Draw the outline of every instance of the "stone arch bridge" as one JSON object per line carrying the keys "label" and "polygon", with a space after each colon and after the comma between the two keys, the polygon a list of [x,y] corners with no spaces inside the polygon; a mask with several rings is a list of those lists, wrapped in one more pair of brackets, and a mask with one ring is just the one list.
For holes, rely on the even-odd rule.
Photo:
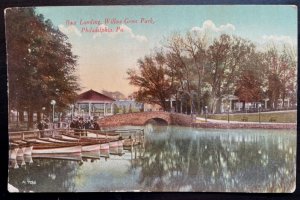
{"label": "stone arch bridge", "polygon": [[125,125],[142,126],[146,124],[151,120],[157,121],[158,122],[162,122],[169,125],[190,126],[191,126],[193,121],[191,116],[189,115],[159,111],[154,111],[156,112],[140,112],[136,113],[118,114],[111,116],[106,117],[98,120],[98,124],[102,127],[124,126]]}

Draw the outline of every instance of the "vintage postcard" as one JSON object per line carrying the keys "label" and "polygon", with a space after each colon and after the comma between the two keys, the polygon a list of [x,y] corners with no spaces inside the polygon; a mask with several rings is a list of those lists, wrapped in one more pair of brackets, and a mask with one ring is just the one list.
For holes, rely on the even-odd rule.
{"label": "vintage postcard", "polygon": [[290,5],[162,5],[156,6],[81,6],[59,7],[24,7],[6,8],[5,15],[8,75],[9,162],[8,171],[8,192],[114,192],[133,191],[168,192],[172,191],[213,192],[290,193],[296,188],[297,62],[297,7]]}

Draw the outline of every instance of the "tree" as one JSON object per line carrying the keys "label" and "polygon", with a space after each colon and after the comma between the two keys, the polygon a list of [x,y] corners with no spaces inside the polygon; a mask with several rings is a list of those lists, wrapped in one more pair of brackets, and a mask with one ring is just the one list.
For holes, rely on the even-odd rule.
{"label": "tree", "polygon": [[110,92],[111,91],[102,90],[102,93],[107,96],[111,97],[111,98],[119,100],[120,99],[125,99],[126,98],[124,94],[118,91]]}
{"label": "tree", "polygon": [[128,113],[132,113],[132,104],[129,105]]}
{"label": "tree", "polygon": [[126,108],[124,104],[122,108],[122,113],[125,114],[126,112]]}
{"label": "tree", "polygon": [[72,102],[79,88],[77,78],[74,74],[77,65],[76,58],[71,51],[72,47],[68,40],[67,36],[60,32],[57,27],[54,27],[50,20],[44,20],[43,16],[36,13],[34,8],[12,8],[6,10],[6,33],[7,41],[8,63],[9,91],[9,105],[10,109],[15,109],[20,112],[27,111],[28,115],[28,128],[33,126],[33,112],[40,113],[42,107],[46,107],[46,112],[51,110],[50,101],[52,99],[56,100],[56,111],[63,112],[67,105]]}
{"label": "tree", "polygon": [[235,85],[236,85],[235,93],[234,94],[238,97],[240,101],[249,102],[256,102],[261,101],[264,96],[263,85],[265,77],[265,68],[263,67],[262,60],[262,54],[258,52],[252,51],[248,58],[246,60],[241,66],[241,72]]}
{"label": "tree", "polygon": [[[203,94],[206,88],[205,77],[205,66],[208,61],[207,58],[206,53],[208,42],[205,34],[201,34],[196,32],[188,32],[183,36],[177,33],[173,34],[166,42],[165,46],[169,53],[167,59],[170,63],[168,65],[173,76],[175,75],[174,80],[179,88],[181,92],[177,94],[180,99],[187,96],[189,103],[189,105],[191,112],[197,111],[200,112],[204,105],[203,98]],[[197,106],[195,107],[193,102],[196,102]],[[196,100],[194,100],[196,96]]]}
{"label": "tree", "polygon": [[120,111],[120,109],[114,102],[113,107],[114,114],[118,114]]}
{"label": "tree", "polygon": [[238,37],[228,36],[230,35],[223,34],[219,38],[215,39],[212,45],[210,45],[207,54],[209,61],[208,65],[206,65],[207,68],[208,78],[207,80],[211,87],[211,92],[212,100],[211,105],[214,113],[220,113],[222,98],[225,95],[232,94],[235,89],[235,84],[241,72],[240,68],[246,60],[249,54],[254,50],[254,46],[251,42]]}
{"label": "tree", "polygon": [[195,67],[191,64],[193,64],[192,60],[188,56],[190,55],[184,50],[185,44],[185,40],[179,33],[174,33],[171,37],[167,39],[165,46],[168,51],[168,55],[167,53],[166,58],[168,69],[167,67],[167,72],[172,78],[172,83],[177,89],[176,95],[176,99],[180,98],[180,102],[182,105],[183,99],[187,100],[191,111],[192,109],[192,91],[196,91],[195,84],[193,84],[195,74],[197,74]]}
{"label": "tree", "polygon": [[172,83],[172,77],[168,76],[166,68],[166,64],[165,59],[162,53],[155,52],[157,53],[153,56],[146,56],[142,59],[139,59],[138,63],[139,71],[132,69],[128,69],[127,73],[129,77],[128,78],[131,84],[140,88],[135,94],[135,100],[146,103],[154,103],[159,105],[165,110],[169,110],[169,104],[165,101],[170,98],[172,93],[174,92],[174,87]]}
{"label": "tree", "polygon": [[294,92],[296,94],[296,64],[297,62],[296,57],[296,53],[292,49],[284,46],[281,52],[278,47],[274,45],[270,47],[264,53],[264,64],[266,69],[267,79],[267,87],[268,85],[267,95],[270,101],[271,108],[277,109],[278,101],[281,96],[283,104],[286,97],[292,97]]}

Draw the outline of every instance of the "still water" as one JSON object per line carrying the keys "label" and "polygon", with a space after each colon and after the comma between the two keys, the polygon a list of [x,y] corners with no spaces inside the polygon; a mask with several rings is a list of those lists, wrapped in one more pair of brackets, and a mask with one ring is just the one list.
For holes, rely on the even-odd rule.
{"label": "still water", "polygon": [[9,183],[16,187],[23,192],[92,192],[115,191],[197,191],[206,192],[210,191],[217,192],[291,192],[295,190],[296,172],[296,130],[255,130],[240,129],[234,130],[196,129],[183,127],[146,125],[145,130],[145,139],[144,144],[131,150],[123,150],[123,154],[108,156],[110,158],[69,160],[65,159],[34,158],[12,164],[9,169]]}

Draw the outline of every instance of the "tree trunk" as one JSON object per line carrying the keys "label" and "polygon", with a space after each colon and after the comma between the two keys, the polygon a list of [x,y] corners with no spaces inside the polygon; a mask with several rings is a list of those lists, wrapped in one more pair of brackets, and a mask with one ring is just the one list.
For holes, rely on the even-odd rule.
{"label": "tree trunk", "polygon": [[286,107],[285,106],[285,94],[283,94],[282,97],[282,108]]}
{"label": "tree trunk", "polygon": [[24,122],[24,112],[25,111],[21,110],[19,112],[19,122],[22,122],[20,123]]}
{"label": "tree trunk", "polygon": [[37,120],[38,122],[41,121],[41,112],[37,112]]}
{"label": "tree trunk", "polygon": [[274,102],[274,109],[277,110],[278,101],[277,97]]}
{"label": "tree trunk", "polygon": [[220,98],[218,98],[216,104],[216,108],[215,113],[219,114],[220,112],[221,114],[221,109],[222,99]]}
{"label": "tree trunk", "polygon": [[33,128],[33,113],[30,109],[28,112],[28,116],[27,129],[28,130],[31,128]]}

